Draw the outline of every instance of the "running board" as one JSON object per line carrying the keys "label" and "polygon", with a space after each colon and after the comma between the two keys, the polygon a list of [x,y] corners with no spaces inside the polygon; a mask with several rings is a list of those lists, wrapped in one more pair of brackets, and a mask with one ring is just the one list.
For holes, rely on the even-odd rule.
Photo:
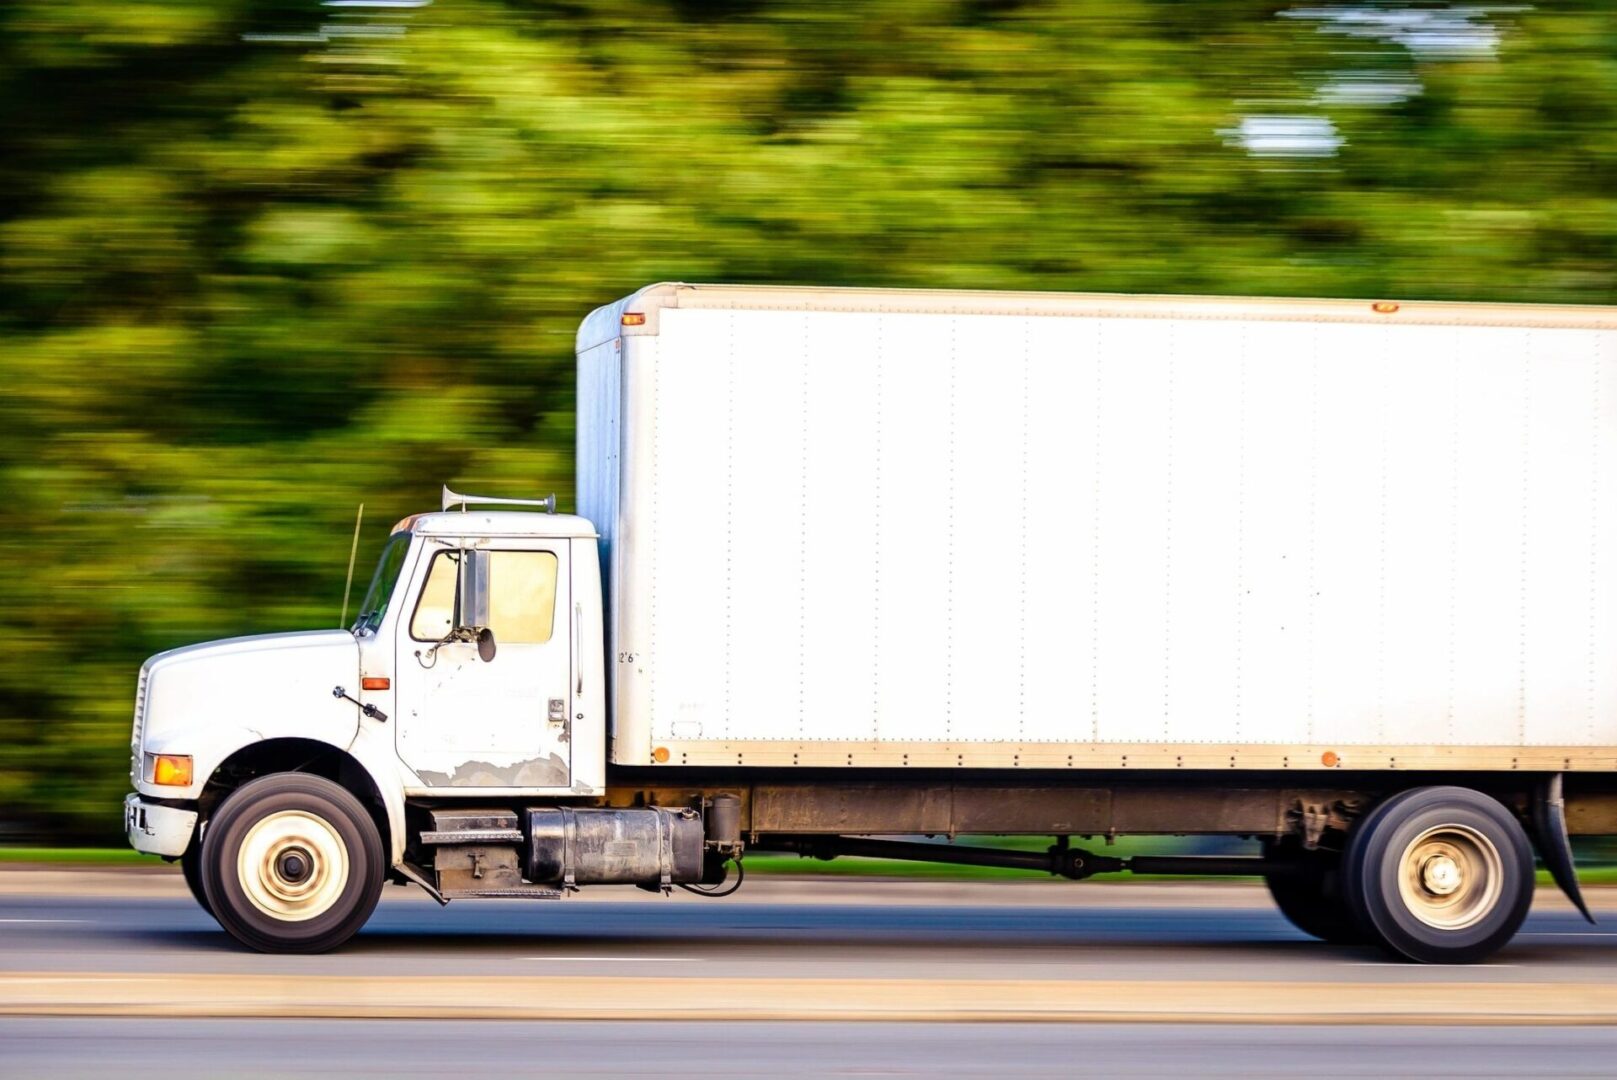
{"label": "running board", "polygon": [[440,807],[431,809],[432,827],[420,833],[420,843],[431,846],[482,844],[522,844],[525,838],[516,812],[501,808],[486,809],[455,807]]}
{"label": "running board", "polygon": [[475,829],[426,831],[419,834],[421,843],[427,845],[447,845],[521,843],[525,838],[520,829],[511,828]]}
{"label": "running board", "polygon": [[564,895],[561,890],[540,886],[508,886],[483,889],[445,889],[442,894],[445,900],[477,898],[489,898],[551,900],[561,899]]}

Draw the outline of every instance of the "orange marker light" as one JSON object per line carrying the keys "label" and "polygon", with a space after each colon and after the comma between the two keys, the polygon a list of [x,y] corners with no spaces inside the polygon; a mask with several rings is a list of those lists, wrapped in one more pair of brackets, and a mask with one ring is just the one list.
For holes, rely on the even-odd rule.
{"label": "orange marker light", "polygon": [[161,754],[152,756],[151,781],[157,785],[187,787],[192,783],[192,757],[187,755],[172,755]]}
{"label": "orange marker light", "polygon": [[361,686],[363,690],[372,691],[384,691],[390,689],[390,679],[387,677],[363,677],[361,681]]}
{"label": "orange marker light", "polygon": [[624,326],[641,326],[646,324],[646,315],[643,313],[624,313],[621,317],[621,324]]}
{"label": "orange marker light", "polygon": [[1376,302],[1371,305],[1372,311],[1379,314],[1389,314],[1396,313],[1400,308],[1399,303],[1384,301]]}
{"label": "orange marker light", "polygon": [[658,747],[654,749],[652,756],[655,762],[660,763],[664,763],[668,761],[669,757],[669,750],[665,747]]}
{"label": "orange marker light", "polygon": [[1321,761],[1325,767],[1336,767],[1339,763],[1340,759],[1337,753],[1333,751],[1327,751],[1322,754]]}

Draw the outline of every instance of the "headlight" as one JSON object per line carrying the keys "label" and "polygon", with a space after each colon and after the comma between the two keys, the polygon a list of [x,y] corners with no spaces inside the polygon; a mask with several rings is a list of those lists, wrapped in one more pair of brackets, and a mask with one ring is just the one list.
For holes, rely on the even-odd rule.
{"label": "headlight", "polygon": [[193,773],[191,755],[153,754],[147,753],[146,758],[148,780],[154,785],[186,787],[191,786]]}

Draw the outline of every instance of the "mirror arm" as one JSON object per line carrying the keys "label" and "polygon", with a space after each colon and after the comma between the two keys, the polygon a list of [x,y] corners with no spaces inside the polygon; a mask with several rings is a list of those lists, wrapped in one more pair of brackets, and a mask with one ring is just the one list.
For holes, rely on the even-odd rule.
{"label": "mirror arm", "polygon": [[388,721],[388,715],[373,704],[363,703],[354,698],[347,693],[344,687],[339,685],[333,689],[333,697],[341,700],[345,700],[357,706],[365,716],[384,722]]}

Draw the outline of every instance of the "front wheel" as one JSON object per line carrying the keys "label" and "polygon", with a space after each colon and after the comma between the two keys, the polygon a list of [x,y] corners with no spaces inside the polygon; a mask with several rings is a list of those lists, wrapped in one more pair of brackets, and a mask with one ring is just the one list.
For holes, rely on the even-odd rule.
{"label": "front wheel", "polygon": [[1532,847],[1522,826],[1500,802],[1479,792],[1459,787],[1428,787],[1400,793],[1379,805],[1353,829],[1343,861],[1342,884],[1347,904],[1365,931],[1398,956],[1427,963],[1467,963],[1484,959],[1508,942],[1520,927],[1531,904],[1534,884]]}
{"label": "front wheel", "polygon": [[180,859],[183,879],[194,898],[207,914],[213,915],[211,906],[207,898],[202,878],[202,845],[198,839],[193,839]]}
{"label": "front wheel", "polygon": [[209,906],[222,927],[240,942],[260,952],[315,953],[336,948],[351,938],[367,921],[379,898],[385,870],[381,839],[374,821],[352,794],[329,780],[308,774],[287,773],[261,777],[241,787],[223,803],[210,822],[202,848],[202,879]]}

